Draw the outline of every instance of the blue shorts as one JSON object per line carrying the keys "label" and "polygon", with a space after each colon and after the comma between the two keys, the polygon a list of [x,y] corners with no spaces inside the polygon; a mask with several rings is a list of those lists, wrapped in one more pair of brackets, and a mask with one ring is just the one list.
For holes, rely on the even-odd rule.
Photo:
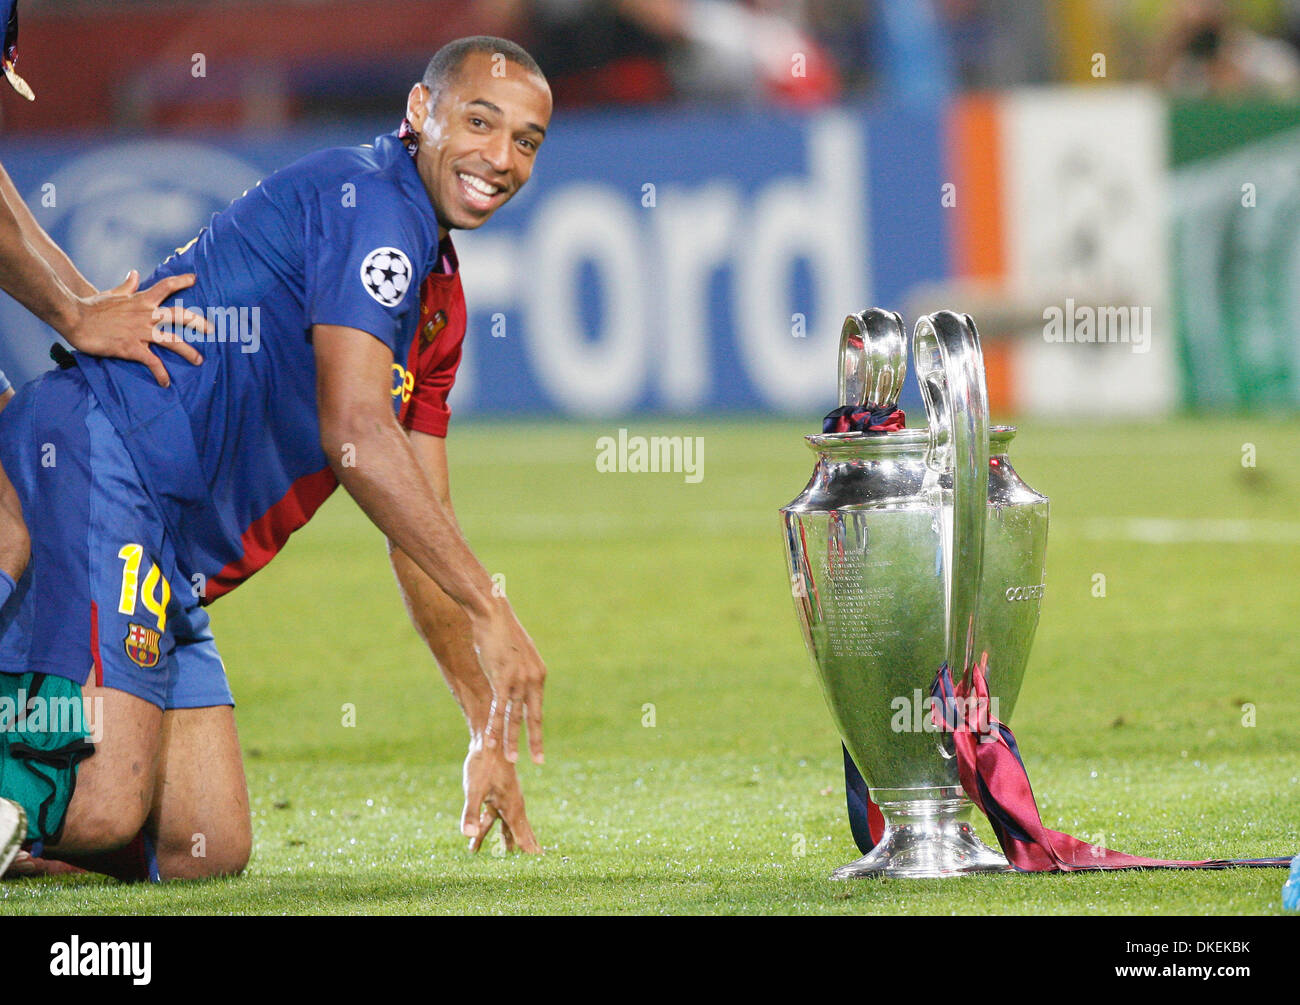
{"label": "blue shorts", "polygon": [[0,611],[0,673],[40,672],[126,691],[164,709],[234,705],[206,612],[199,605],[198,592],[177,568],[174,550],[161,518],[121,440],[77,368],[52,372],[25,387],[0,415],[0,459],[20,499],[31,539],[31,559],[11,598]]}

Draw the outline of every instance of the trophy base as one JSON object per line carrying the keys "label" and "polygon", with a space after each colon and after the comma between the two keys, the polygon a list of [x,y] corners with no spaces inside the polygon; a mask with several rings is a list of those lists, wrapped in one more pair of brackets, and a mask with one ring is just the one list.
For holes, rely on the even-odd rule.
{"label": "trophy base", "polygon": [[867,877],[898,878],[941,878],[966,874],[1007,872],[1012,869],[1002,855],[979,840],[968,821],[973,805],[960,788],[872,790],[885,821],[885,831],[874,849],[861,859],[838,868],[829,876],[833,880]]}

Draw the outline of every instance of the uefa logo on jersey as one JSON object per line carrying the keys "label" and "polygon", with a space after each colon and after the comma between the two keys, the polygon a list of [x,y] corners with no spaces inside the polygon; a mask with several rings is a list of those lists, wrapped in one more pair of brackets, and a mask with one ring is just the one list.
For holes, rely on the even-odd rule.
{"label": "uefa logo on jersey", "polygon": [[367,255],[362,264],[360,273],[363,284],[371,297],[386,307],[393,307],[400,303],[410,285],[412,269],[409,259],[401,250],[390,247],[375,248]]}

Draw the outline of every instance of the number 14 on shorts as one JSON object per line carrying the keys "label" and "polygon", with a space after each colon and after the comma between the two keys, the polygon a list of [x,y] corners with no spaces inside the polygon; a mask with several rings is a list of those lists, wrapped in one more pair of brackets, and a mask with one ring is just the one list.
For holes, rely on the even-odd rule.
{"label": "number 14 on shorts", "polygon": [[139,576],[145,550],[140,544],[128,543],[119,550],[118,557],[124,562],[121,590],[118,611],[124,615],[134,616],[138,602],[143,604],[147,611],[155,616],[159,633],[166,630],[167,609],[171,595],[171,588],[156,563],[152,563],[141,587]]}

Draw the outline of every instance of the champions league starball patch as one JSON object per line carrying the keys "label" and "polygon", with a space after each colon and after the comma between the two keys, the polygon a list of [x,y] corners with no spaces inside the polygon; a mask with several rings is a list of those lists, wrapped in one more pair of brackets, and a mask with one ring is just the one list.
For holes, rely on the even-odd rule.
{"label": "champions league starball patch", "polygon": [[395,307],[401,302],[411,282],[412,268],[409,259],[401,250],[390,247],[375,248],[367,255],[361,266],[360,274],[362,282],[370,296],[385,307]]}

